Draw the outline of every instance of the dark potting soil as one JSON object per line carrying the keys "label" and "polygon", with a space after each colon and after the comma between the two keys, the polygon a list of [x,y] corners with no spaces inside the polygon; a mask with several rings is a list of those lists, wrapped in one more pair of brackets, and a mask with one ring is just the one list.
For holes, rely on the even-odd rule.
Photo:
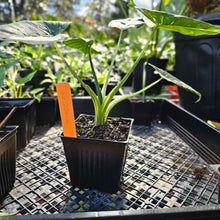
{"label": "dark potting soil", "polygon": [[77,137],[80,138],[90,138],[106,140],[115,141],[126,141],[129,133],[130,125],[131,122],[122,118],[109,118],[104,125],[99,125],[95,122],[94,117],[94,116],[83,115],[79,117],[79,118],[76,122]]}

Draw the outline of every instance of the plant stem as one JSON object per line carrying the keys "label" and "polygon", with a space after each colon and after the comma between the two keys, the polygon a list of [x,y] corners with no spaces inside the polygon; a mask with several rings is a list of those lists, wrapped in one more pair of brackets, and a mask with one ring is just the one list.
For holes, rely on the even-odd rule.
{"label": "plant stem", "polygon": [[109,81],[109,80],[112,69],[116,58],[116,56],[118,52],[122,37],[123,33],[123,29],[122,31],[121,29],[118,41],[115,52],[114,51],[114,55],[109,68],[104,84],[102,89],[102,93],[103,99],[106,95],[107,86]]}
{"label": "plant stem", "polygon": [[[143,65],[143,69],[142,84],[142,88],[145,88],[146,86],[146,80],[147,76],[146,67],[147,63],[144,63]],[[143,92],[142,95],[142,101],[145,102],[145,92]]]}
{"label": "plant stem", "polygon": [[23,96],[22,95],[22,86],[19,86],[18,90],[19,88],[19,97]]}
{"label": "plant stem", "polygon": [[12,91],[14,94],[14,98],[18,98],[17,93],[16,87],[14,86],[12,86]]}
{"label": "plant stem", "polygon": [[96,89],[96,90],[98,97],[100,103],[101,103],[103,102],[101,90],[99,85],[95,71],[92,60],[91,53],[91,45],[89,48],[89,54],[88,52],[89,56],[90,65],[91,67],[93,76]]}
{"label": "plant stem", "polygon": [[55,47],[59,55],[67,67],[73,75],[80,83],[86,90],[88,92],[86,87],[88,86],[82,81],[80,77],[78,77],[76,73],[75,73],[67,62],[60,50],[56,42],[54,42]]}
{"label": "plant stem", "polygon": [[149,46],[150,43],[152,39],[154,34],[158,27],[155,27],[150,38],[148,40],[146,44],[139,55],[135,62],[128,72],[123,78],[117,86],[113,89],[112,90],[107,96],[104,100],[102,106],[102,114],[105,114],[106,111],[109,106],[110,102],[111,102],[115,95],[123,85],[129,77],[133,72],[135,68],[139,62],[140,60],[143,56],[145,52]]}

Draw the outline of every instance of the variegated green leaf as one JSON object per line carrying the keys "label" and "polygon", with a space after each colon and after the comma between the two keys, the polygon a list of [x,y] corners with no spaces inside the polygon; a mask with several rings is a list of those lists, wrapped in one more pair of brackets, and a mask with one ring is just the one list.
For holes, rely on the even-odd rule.
{"label": "variegated green leaf", "polygon": [[52,21],[30,21],[24,20],[26,21],[21,21],[13,23],[8,24],[0,25],[0,40],[15,41],[19,41],[28,44],[46,44],[51,43],[55,41],[60,41],[64,39],[67,35],[61,34],[60,33],[66,29],[70,24],[70,22]]}
{"label": "variegated green leaf", "polygon": [[194,93],[199,96],[199,98],[196,102],[200,101],[201,97],[201,94],[190,86],[185,83],[172,75],[162,69],[159,68],[152,64],[148,63],[150,65],[155,69],[155,73],[157,73],[163,78],[168,81],[173,83],[182,88],[190,92]]}
{"label": "variegated green leaf", "polygon": [[142,18],[128,18],[124,19],[121,19],[113,20],[109,23],[109,27],[116,28],[123,30],[126,30],[132,27],[139,27],[145,24],[144,23],[144,22]]}
{"label": "variegated green leaf", "polygon": [[146,20],[148,21],[147,23],[148,25],[150,20],[150,23],[152,28],[152,24],[157,27],[171,31],[177,32],[188,35],[210,35],[219,34],[220,32],[220,26],[213,25],[206,22],[201,21],[191,18],[183,16],[167,13],[162,11],[150,10],[144,8],[134,7],[138,10],[147,18]]}

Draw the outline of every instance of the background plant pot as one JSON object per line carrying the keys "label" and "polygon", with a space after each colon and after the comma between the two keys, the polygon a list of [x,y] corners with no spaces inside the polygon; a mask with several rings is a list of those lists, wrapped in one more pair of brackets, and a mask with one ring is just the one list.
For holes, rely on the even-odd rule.
{"label": "background plant pot", "polygon": [[[102,191],[111,193],[116,192],[120,184],[121,176],[123,169],[126,157],[127,151],[127,146],[128,140],[119,142],[95,139],[75,138],[65,137],[61,134],[60,136],[63,142],[66,157],[70,175],[71,182],[73,187],[86,188],[98,189]],[[125,119],[131,122],[130,128],[132,124],[132,119]]]}
{"label": "background plant pot", "polygon": [[18,125],[19,127],[17,133],[17,149],[19,150],[25,147],[32,137],[34,133],[36,122],[36,100],[32,98],[2,98],[4,99],[0,99],[0,120],[3,120],[10,111],[12,108],[16,106],[17,108],[12,116],[7,123],[7,125]]}
{"label": "background plant pot", "polygon": [[16,138],[17,126],[6,126],[0,129],[0,202],[4,196],[11,190],[14,184],[15,180],[16,160]]}
{"label": "background plant pot", "polygon": [[48,97],[41,97],[41,101],[36,104],[37,109],[36,122],[37,125],[43,125],[48,124],[53,125],[57,119],[58,109],[58,101],[57,96],[52,96]]}
{"label": "background plant pot", "polygon": [[150,125],[153,120],[156,116],[157,112],[156,110],[158,107],[153,99],[148,99],[144,102],[140,99],[130,99],[130,110],[131,118],[134,118],[134,123],[138,125]]}
{"label": "background plant pot", "polygon": [[[197,98],[195,94],[190,93],[185,90],[179,88],[180,105],[200,118],[209,120],[220,121],[220,65],[219,67],[220,57],[219,49],[220,47],[220,35],[214,35],[190,36],[174,33],[174,36],[176,48],[176,73],[177,77],[191,86],[202,94],[202,98],[200,102],[196,103],[195,102]],[[197,18],[205,21],[216,24],[220,24],[220,18],[219,13],[204,16]]]}
{"label": "background plant pot", "polygon": [[[132,87],[133,91],[137,91],[141,89],[142,89],[143,79],[143,70],[146,59],[141,59],[140,61],[133,72],[133,76]],[[154,74],[154,69],[150,65],[146,65],[146,81],[145,85],[148,85],[159,79],[161,77],[157,74]],[[154,58],[148,58],[148,62],[162,69],[166,69],[166,64],[167,66],[168,59],[161,59],[152,57]],[[155,85],[151,88],[147,90],[146,90],[145,94],[148,95],[156,95],[160,94],[162,87],[162,82],[159,82],[159,83]]]}

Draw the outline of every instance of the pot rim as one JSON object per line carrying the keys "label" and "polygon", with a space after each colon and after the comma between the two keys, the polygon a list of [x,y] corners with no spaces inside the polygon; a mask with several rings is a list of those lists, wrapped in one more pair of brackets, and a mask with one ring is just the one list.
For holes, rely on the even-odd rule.
{"label": "pot rim", "polygon": [[[80,137],[81,138],[75,137],[77,138],[73,137],[68,137],[63,135],[63,132],[62,132],[57,135],[61,138],[67,138],[75,140],[77,139],[78,140],[82,140],[97,141],[105,142],[110,143],[128,143],[129,137],[131,130],[134,120],[133,118],[117,117],[107,117],[110,118],[117,118],[115,119],[124,118],[122,119],[127,120],[131,122],[130,125],[129,131],[128,132],[128,136],[126,140],[125,141],[121,141],[107,140],[94,138],[90,138]],[[93,116],[95,115],[85,114],[81,114],[77,117],[76,121],[77,121],[79,117],[83,115],[88,116]]]}

